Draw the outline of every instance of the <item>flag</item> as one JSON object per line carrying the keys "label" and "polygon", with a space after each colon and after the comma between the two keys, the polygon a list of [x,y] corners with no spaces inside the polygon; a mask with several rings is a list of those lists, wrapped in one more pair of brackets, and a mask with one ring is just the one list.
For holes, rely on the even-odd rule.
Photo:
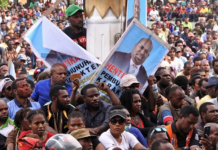
{"label": "flag", "polygon": [[24,34],[23,38],[30,44],[31,48],[36,56],[37,57],[41,59],[46,66],[50,68],[53,65],[57,63],[62,63],[66,66],[67,70],[67,83],[71,84],[70,78],[70,74],[77,73],[81,73],[82,78],[80,82],[81,86],[86,84],[97,69],[99,65],[101,62],[95,57],[85,50],[71,39],[62,31],[52,23],[45,17],[43,16]]}
{"label": "flag", "polygon": [[8,63],[9,71],[8,69],[8,74],[12,76],[16,79],[16,77],[15,68],[11,58],[10,57]]}

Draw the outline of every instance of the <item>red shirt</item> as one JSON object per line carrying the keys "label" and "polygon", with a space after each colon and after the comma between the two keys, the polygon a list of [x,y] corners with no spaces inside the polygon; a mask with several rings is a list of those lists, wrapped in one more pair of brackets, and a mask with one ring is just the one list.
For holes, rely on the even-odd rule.
{"label": "red shirt", "polygon": [[171,8],[171,6],[165,6],[164,8],[166,12],[170,12],[169,11]]}
{"label": "red shirt", "polygon": [[144,124],[141,118],[140,119],[141,127],[140,126],[139,122],[137,125],[131,120],[131,123],[135,125],[136,127],[141,128],[144,128]]}
{"label": "red shirt", "polygon": [[153,11],[153,9],[148,7],[147,10],[147,14],[149,14],[152,9]]}
{"label": "red shirt", "polygon": [[[47,136],[45,141],[43,141],[42,145],[44,149],[46,143],[48,139],[54,135],[53,133],[47,132]],[[30,130],[26,131],[24,131],[20,134],[19,139],[24,137],[28,134],[33,132]]]}

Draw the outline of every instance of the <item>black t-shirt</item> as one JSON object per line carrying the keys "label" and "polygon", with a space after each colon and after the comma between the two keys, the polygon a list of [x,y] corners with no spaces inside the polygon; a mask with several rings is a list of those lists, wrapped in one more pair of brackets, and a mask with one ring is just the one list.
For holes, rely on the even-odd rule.
{"label": "black t-shirt", "polygon": [[[51,104],[48,105],[46,105],[41,108],[42,111],[44,112],[48,122],[49,126],[53,128],[54,130],[55,128],[54,121],[56,118],[56,121],[57,129],[60,130],[61,123],[60,125],[61,121],[62,123],[62,133],[67,133],[68,131],[68,125],[67,127],[68,119],[68,115],[72,112],[74,108],[71,106],[67,109],[64,111],[66,112],[62,111],[57,114],[54,113],[54,115],[51,109]],[[55,114],[55,119],[54,118],[53,114],[54,116]],[[62,122],[61,120],[62,117]]]}
{"label": "black t-shirt", "polygon": [[63,32],[67,35],[75,42],[85,49],[86,49],[86,29],[84,28],[83,27],[80,33],[75,33],[70,25],[68,28],[67,26],[64,30],[63,28]]}
{"label": "black t-shirt", "polygon": [[[174,134],[175,132],[178,143],[178,147],[181,148],[185,147],[186,145],[186,140],[188,133],[187,135],[183,137],[178,131],[176,128],[175,122],[173,122],[172,125],[172,130]],[[199,144],[199,138],[196,128],[193,128],[193,131],[192,136],[190,140],[189,147],[196,145],[197,147]]]}

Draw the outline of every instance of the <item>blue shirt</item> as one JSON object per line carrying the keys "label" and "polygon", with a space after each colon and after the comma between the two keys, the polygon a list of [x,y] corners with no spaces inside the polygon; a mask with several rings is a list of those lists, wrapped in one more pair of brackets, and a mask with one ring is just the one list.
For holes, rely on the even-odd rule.
{"label": "blue shirt", "polygon": [[146,143],[145,139],[142,134],[139,130],[138,128],[134,127],[130,126],[132,127],[127,131],[133,134],[143,146],[148,147],[147,142]]}
{"label": "blue shirt", "polygon": [[[51,80],[50,78],[45,80],[40,81],[37,83],[35,88],[31,96],[31,97],[34,101],[38,101],[42,107],[45,103],[52,101],[51,100],[49,95],[49,91],[51,87]],[[72,87],[67,84],[65,84],[65,85],[67,89],[67,93],[68,92],[70,98],[72,91]]]}
{"label": "blue shirt", "polygon": [[191,11],[191,7],[187,8],[186,7],[186,12],[190,12]]}
{"label": "blue shirt", "polygon": [[[24,108],[18,101],[15,97],[13,100],[7,103],[8,107],[8,109],[9,117],[14,120],[17,110],[18,112],[19,110]],[[36,109],[40,109],[41,107],[39,103],[37,102],[33,102],[29,100],[28,99],[26,108],[28,108],[32,110]]]}
{"label": "blue shirt", "polygon": [[188,40],[188,36],[183,33],[181,36],[181,37],[186,43]]}
{"label": "blue shirt", "polygon": [[[211,64],[213,61],[213,56],[209,53],[208,52],[206,57],[208,61],[209,59]],[[194,58],[198,56],[199,54],[199,52],[198,52],[193,56],[193,60],[194,62]]]}
{"label": "blue shirt", "polygon": [[191,49],[195,54],[196,52],[196,48],[200,49],[199,48],[199,44],[195,41],[194,40],[191,44],[188,40],[186,43],[186,44],[190,49],[191,47]]}

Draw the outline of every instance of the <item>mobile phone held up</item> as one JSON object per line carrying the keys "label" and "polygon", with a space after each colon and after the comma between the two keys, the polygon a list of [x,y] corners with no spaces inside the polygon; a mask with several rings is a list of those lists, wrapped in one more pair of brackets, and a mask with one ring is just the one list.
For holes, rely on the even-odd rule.
{"label": "mobile phone held up", "polygon": [[205,126],[204,129],[204,139],[206,136],[205,135],[209,136],[210,134],[210,126]]}

